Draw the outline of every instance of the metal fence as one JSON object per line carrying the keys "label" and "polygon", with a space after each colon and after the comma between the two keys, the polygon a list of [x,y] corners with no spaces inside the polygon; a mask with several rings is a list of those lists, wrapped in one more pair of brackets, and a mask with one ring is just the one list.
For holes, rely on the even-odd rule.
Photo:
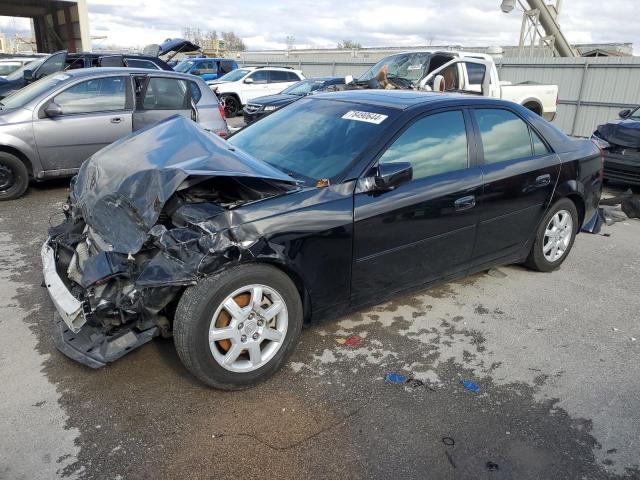
{"label": "metal fence", "polygon": [[[559,85],[559,97],[558,112],[554,123],[567,134],[579,136],[590,136],[598,125],[616,118],[620,109],[640,104],[640,57],[602,57],[598,58],[506,58],[496,61],[501,79],[515,83],[527,81]],[[311,55],[294,59],[281,55],[268,54],[262,55],[252,51],[250,56],[243,56],[239,62],[244,65],[276,65],[289,66],[303,70],[307,77],[332,75],[339,76],[348,75],[359,76],[384,56],[382,52],[374,57],[362,58],[363,57],[346,58],[342,55],[338,60],[332,61],[325,55]]]}

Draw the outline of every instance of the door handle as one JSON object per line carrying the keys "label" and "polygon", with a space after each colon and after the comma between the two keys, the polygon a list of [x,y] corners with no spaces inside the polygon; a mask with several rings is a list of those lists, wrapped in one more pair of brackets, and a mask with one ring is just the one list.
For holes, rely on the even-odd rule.
{"label": "door handle", "polygon": [[122,118],[120,117],[112,117],[110,120],[111,123],[116,124],[120,124],[122,122]]}
{"label": "door handle", "polygon": [[467,196],[457,199],[454,203],[454,207],[456,211],[460,211],[467,210],[473,208],[476,204],[475,196],[471,195],[472,196]]}
{"label": "door handle", "polygon": [[535,186],[538,187],[543,187],[548,185],[551,183],[551,179],[550,174],[545,174],[537,177],[535,181]]}

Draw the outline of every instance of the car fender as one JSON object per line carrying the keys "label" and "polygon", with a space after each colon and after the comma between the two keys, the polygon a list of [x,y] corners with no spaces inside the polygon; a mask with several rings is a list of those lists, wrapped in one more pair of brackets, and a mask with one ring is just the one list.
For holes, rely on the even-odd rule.
{"label": "car fender", "polygon": [[[43,170],[35,143],[30,143],[10,134],[0,133],[0,150],[15,154],[27,163],[27,167],[33,175],[34,178],[41,178]],[[25,128],[31,128],[31,124],[26,127]]]}

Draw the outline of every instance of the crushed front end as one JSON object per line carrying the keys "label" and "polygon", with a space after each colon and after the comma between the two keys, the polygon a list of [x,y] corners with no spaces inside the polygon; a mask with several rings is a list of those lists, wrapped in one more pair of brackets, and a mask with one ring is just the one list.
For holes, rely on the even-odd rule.
{"label": "crushed front end", "polygon": [[256,253],[251,249],[260,241],[260,235],[246,226],[234,229],[235,223],[243,223],[237,208],[247,203],[283,194],[297,188],[290,177],[233,149],[224,142],[182,117],[174,117],[152,128],[144,130],[99,152],[85,162],[71,184],[69,201],[64,207],[65,221],[51,229],[41,251],[44,283],[57,311],[54,318],[54,337],[57,348],[67,356],[93,368],[98,368],[117,359],[159,335],[170,336],[173,314],[183,289],[228,264],[244,261]]}

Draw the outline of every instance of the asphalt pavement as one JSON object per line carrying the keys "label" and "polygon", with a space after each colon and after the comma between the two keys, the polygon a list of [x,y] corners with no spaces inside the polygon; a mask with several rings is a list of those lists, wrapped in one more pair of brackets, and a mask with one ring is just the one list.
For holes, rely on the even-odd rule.
{"label": "asphalt pavement", "polygon": [[[224,393],[201,386],[180,364],[171,340],[156,340],[103,369],[91,371],[56,352],[50,334],[53,307],[42,286],[39,252],[49,224],[59,222],[68,182],[63,180],[31,188],[25,198],[0,204],[0,480],[76,478],[88,479],[387,478],[573,479],[640,478],[640,296],[639,220],[631,220],[602,229],[605,235],[579,234],[572,252],[560,270],[546,275],[515,266],[503,267],[410,295],[304,330],[299,347],[285,368],[269,381],[251,390]],[[384,380],[388,372],[414,379],[406,384]],[[478,390],[464,388],[462,381],[472,382]]]}

